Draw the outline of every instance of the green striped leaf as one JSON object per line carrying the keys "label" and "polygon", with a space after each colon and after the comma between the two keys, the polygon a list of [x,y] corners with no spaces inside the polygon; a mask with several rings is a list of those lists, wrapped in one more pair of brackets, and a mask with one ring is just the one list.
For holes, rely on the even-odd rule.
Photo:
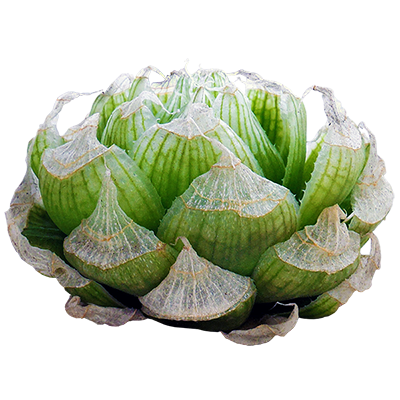
{"label": "green striped leaf", "polygon": [[207,172],[219,158],[221,151],[209,138],[215,138],[231,150],[247,164],[257,172],[262,173],[258,164],[251,152],[239,137],[228,127],[213,117],[211,109],[201,104],[196,104],[191,107],[190,114],[185,118],[178,118],[167,124],[159,124],[151,128],[135,142],[130,154],[137,164],[149,178],[160,195],[165,208],[169,208],[175,198],[183,193],[195,178]]}
{"label": "green striped leaf", "polygon": [[[118,189],[118,199],[123,210],[136,222],[150,229],[157,229],[160,220],[164,212],[160,199],[155,189],[146,176],[129,156],[122,150],[113,145],[108,149],[97,141],[96,136],[97,125],[94,123],[86,125],[75,137],[72,141],[55,149],[49,149],[45,151],[39,173],[40,188],[46,210],[54,222],[64,233],[68,234],[86,218],[92,213],[96,206],[106,166],[111,170],[111,174]],[[94,116],[89,118],[94,120],[98,117]]]}
{"label": "green striped leaf", "polygon": [[252,277],[257,287],[257,301],[266,303],[318,295],[335,287],[351,275],[358,266],[360,251],[360,238],[358,234],[348,230],[346,225],[342,220],[346,217],[338,205],[324,209],[314,226],[307,226],[302,230],[295,233],[289,240],[277,244],[266,251],[261,257],[254,271]]}
{"label": "green striped leaf", "polygon": [[[177,71],[172,71],[163,81],[159,82],[155,82],[151,83],[151,88],[154,93],[159,99],[164,106],[167,104],[175,89],[177,83],[181,74]],[[162,107],[153,103],[151,109],[155,116],[160,111]]]}
{"label": "green striped leaf", "polygon": [[102,189],[95,209],[92,214],[77,227],[64,241],[64,253],[69,262],[86,277],[133,295],[139,296],[147,293],[159,284],[166,276],[175,258],[173,250],[156,238],[153,232],[134,223],[123,211],[119,205],[117,197],[117,189],[111,177],[111,173],[108,169],[103,181]]}
{"label": "green striped leaf", "polygon": [[128,153],[132,148],[134,143],[147,129],[156,124],[157,120],[144,102],[147,101],[160,104],[160,102],[155,94],[148,92],[142,92],[140,95],[130,102],[126,102],[117,107],[110,116],[101,138],[101,143],[108,147],[114,144],[127,151]]}
{"label": "green striped leaf", "polygon": [[133,79],[130,75],[126,74],[122,74],[112,83],[106,91],[98,95],[94,102],[92,106],[89,114],[90,116],[99,113],[100,116],[99,120],[97,137],[100,139],[107,122],[113,111],[121,104],[127,101],[127,91],[132,83]]}
{"label": "green striped leaf", "polygon": [[265,177],[277,183],[281,183],[284,176],[285,170],[284,164],[282,158],[273,144],[271,143],[254,114],[252,112],[246,98],[235,86],[229,85],[224,88],[215,101],[213,108],[216,116],[228,124],[243,140],[247,144],[262,168]]}
{"label": "green striped leaf", "polygon": [[300,308],[300,317],[305,318],[313,319],[325,317],[330,315],[337,311],[342,305],[346,304],[350,297],[356,292],[362,292],[370,288],[372,284],[372,280],[376,271],[380,268],[380,264],[381,254],[379,242],[375,235],[371,234],[367,236],[371,241],[371,250],[369,255],[362,255],[357,269],[352,275],[339,285],[330,291],[324,293],[305,306]]}
{"label": "green striped leaf", "polygon": [[178,112],[183,111],[186,105],[190,103],[191,97],[190,98],[192,81],[185,71],[183,71],[178,74],[180,75],[172,93],[169,97],[165,105],[165,109],[161,109],[156,116],[159,123],[164,124],[170,122],[175,117]]}
{"label": "green striped leaf", "polygon": [[46,149],[51,148],[55,148],[64,144],[65,142],[59,134],[55,126],[51,127],[43,128],[39,129],[36,136],[32,141],[29,147],[30,160],[30,164],[33,171],[38,176],[41,159],[43,154]]}
{"label": "green striped leaf", "polygon": [[306,182],[305,190],[301,200],[299,220],[299,230],[306,225],[314,224],[322,210],[335,204],[341,204],[351,192],[364,167],[366,147],[359,129],[346,115],[344,111],[336,101],[331,90],[315,87],[314,89],[322,92],[325,106],[325,111],[328,120],[325,128],[321,131],[314,148],[306,162],[305,177],[310,179]]}
{"label": "green striped leaf", "polygon": [[148,294],[140,298],[143,307],[142,311],[146,314],[158,319],[190,322],[188,326],[208,330],[232,330],[243,324],[249,315],[254,303],[256,291],[251,279],[223,269],[198,256],[186,238],[179,238],[183,241],[184,246],[165,280]]}
{"label": "green striped leaf", "polygon": [[157,235],[167,243],[174,243],[177,237],[186,236],[199,255],[224,268],[243,275],[250,275],[262,253],[270,246],[289,237],[295,231],[297,222],[297,202],[289,190],[254,173],[229,152],[225,151],[220,160],[211,170],[195,179],[185,193],[176,199],[162,220]]}
{"label": "green striped leaf", "polygon": [[150,180],[159,194],[165,208],[169,208],[175,198],[186,190],[194,178],[208,171],[218,154],[218,149],[203,137],[191,119],[177,119],[169,123],[152,127],[135,143],[131,153],[133,159]]}

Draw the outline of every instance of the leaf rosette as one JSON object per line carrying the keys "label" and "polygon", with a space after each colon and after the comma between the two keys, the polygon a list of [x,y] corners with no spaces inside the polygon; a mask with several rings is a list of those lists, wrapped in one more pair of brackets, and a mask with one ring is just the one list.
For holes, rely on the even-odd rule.
{"label": "leaf rosette", "polygon": [[[330,315],[347,302],[353,292],[369,289],[375,271],[380,267],[380,246],[373,231],[387,216],[393,203],[393,192],[385,177],[385,164],[378,155],[375,136],[362,123],[357,125],[350,119],[330,89],[314,86],[312,90],[321,93],[327,121],[312,141],[306,142],[306,111],[302,99],[295,96],[284,86],[243,70],[229,75],[220,70],[174,71],[166,77],[154,67],[146,67],[136,75],[123,74],[95,99],[88,117],[61,136],[57,129],[57,119],[64,106],[84,93],[68,92],[60,96],[28,147],[26,175],[16,191],[6,214],[10,238],[20,257],[45,276],[56,278],[71,296],[66,305],[66,312],[73,317],[90,319],[96,323],[118,326],[133,320],[154,319],[168,325],[223,332],[224,337],[236,343],[251,345],[266,343],[277,335],[284,336],[294,327],[299,317],[318,318]],[[162,82],[150,82],[152,72],[163,76]],[[370,255],[360,254],[367,241],[371,243]]]}

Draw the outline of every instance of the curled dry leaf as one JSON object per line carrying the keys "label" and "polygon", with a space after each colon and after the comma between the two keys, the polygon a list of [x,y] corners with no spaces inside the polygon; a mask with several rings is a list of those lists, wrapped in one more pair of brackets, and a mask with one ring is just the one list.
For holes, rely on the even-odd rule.
{"label": "curled dry leaf", "polygon": [[294,328],[299,318],[299,312],[297,304],[289,304],[291,303],[283,305],[288,308],[289,315],[287,316],[275,315],[267,313],[257,319],[249,319],[240,329],[232,331],[228,333],[223,332],[224,337],[229,340],[236,343],[250,346],[263,344],[268,342],[276,336],[284,336]]}

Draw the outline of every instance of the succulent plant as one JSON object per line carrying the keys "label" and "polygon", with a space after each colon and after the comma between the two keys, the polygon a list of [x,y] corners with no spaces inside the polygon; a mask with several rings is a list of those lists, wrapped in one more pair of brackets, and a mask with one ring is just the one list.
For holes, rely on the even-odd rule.
{"label": "succulent plant", "polygon": [[[43,275],[56,278],[70,295],[65,309],[72,316],[114,326],[148,317],[169,325],[221,332],[230,341],[248,345],[265,343],[277,335],[283,336],[293,328],[299,318],[321,318],[332,314],[355,292],[369,288],[375,271],[380,265],[379,243],[373,231],[389,213],[394,193],[385,178],[385,164],[377,153],[375,137],[362,123],[357,125],[348,117],[330,89],[314,86],[310,90],[321,92],[327,121],[314,140],[306,142],[306,113],[302,98],[296,97],[284,86],[243,70],[228,75],[219,70],[174,71],[160,82],[149,81],[151,72],[162,73],[151,66],[139,71],[138,76],[122,75],[95,99],[88,117],[61,136],[57,129],[57,119],[62,107],[84,93],[69,92],[61,95],[28,147],[26,175],[15,193],[6,215],[12,243],[21,257]],[[361,249],[367,242],[371,243],[369,254],[361,254]]]}

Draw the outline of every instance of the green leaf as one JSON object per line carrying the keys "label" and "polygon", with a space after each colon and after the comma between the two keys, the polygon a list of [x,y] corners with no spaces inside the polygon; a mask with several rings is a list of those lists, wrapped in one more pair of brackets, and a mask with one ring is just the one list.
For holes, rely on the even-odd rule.
{"label": "green leaf", "polygon": [[265,177],[277,183],[281,183],[285,173],[285,167],[281,156],[266,134],[255,116],[252,112],[246,98],[235,86],[229,85],[224,88],[215,101],[213,107],[216,116],[228,124],[243,141],[247,144],[262,168]]}
{"label": "green leaf", "polygon": [[300,229],[306,225],[310,225],[315,223],[320,213],[327,207],[337,204],[341,204],[351,192],[360,175],[365,163],[366,147],[361,134],[354,122],[349,119],[336,101],[331,91],[323,88],[315,88],[323,93],[326,114],[328,119],[327,125],[322,129],[306,163],[304,177],[308,179],[301,202],[298,228]]}
{"label": "green leaf", "polygon": [[65,260],[63,252],[63,241],[66,235],[55,225],[44,208],[37,204],[34,204],[30,210],[27,219],[26,225],[21,234],[26,237],[31,245],[37,247],[50,250],[56,254],[61,258]]}
{"label": "green leaf", "polygon": [[360,238],[358,234],[352,231],[348,231],[346,224],[340,221],[346,217],[337,205],[326,209],[320,215],[316,224],[312,226],[307,226],[301,231],[294,233],[289,240],[277,244],[267,250],[261,257],[253,273],[252,277],[257,287],[257,301],[267,303],[317,295],[335,287],[352,274],[358,266],[360,251]]}

